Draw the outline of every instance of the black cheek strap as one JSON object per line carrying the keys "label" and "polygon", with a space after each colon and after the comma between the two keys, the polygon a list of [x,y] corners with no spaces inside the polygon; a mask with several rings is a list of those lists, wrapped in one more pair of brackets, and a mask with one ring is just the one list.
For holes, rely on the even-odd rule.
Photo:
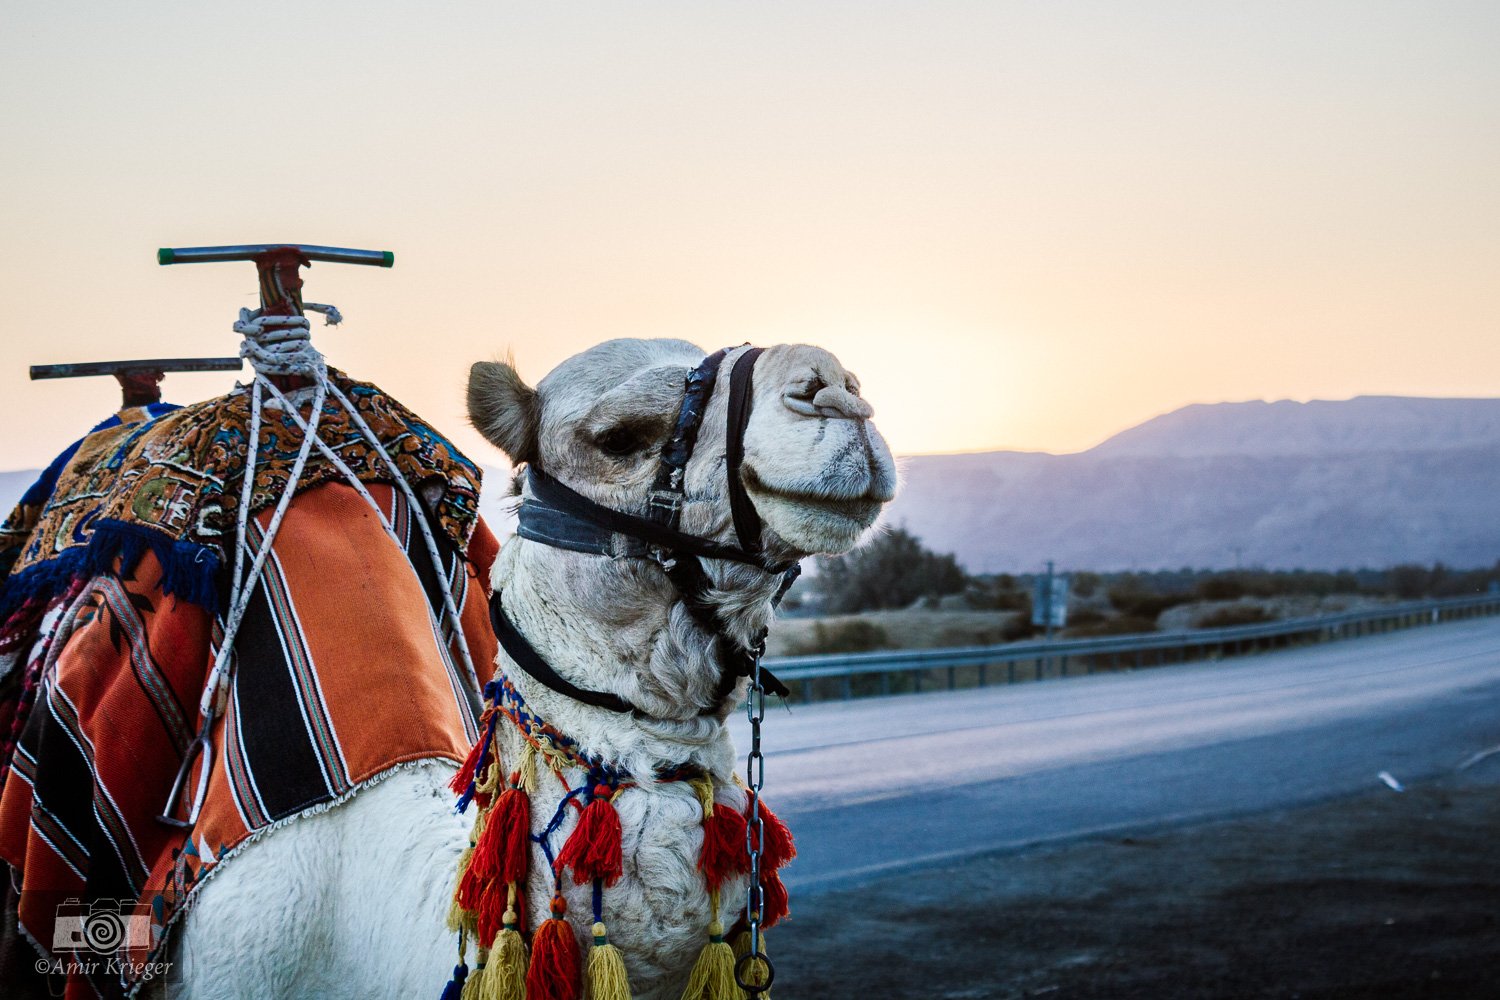
{"label": "black cheek strap", "polygon": [[583,703],[617,713],[644,715],[633,705],[613,693],[586,690],[578,687],[556,672],[516,628],[504,612],[500,593],[496,591],[490,602],[490,616],[495,635],[506,654],[528,675],[553,691]]}

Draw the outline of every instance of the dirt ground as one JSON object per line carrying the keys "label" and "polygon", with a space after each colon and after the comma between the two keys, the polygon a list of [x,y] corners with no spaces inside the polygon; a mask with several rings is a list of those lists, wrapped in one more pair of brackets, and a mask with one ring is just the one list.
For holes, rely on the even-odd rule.
{"label": "dirt ground", "polygon": [[805,998],[1021,998],[1127,1000],[1134,998],[1500,998],[1500,759],[1499,754],[1466,771],[1398,793],[1382,788],[1355,798],[1230,821],[1048,846],[890,877],[853,889],[793,896],[793,919],[768,935],[782,1000]]}

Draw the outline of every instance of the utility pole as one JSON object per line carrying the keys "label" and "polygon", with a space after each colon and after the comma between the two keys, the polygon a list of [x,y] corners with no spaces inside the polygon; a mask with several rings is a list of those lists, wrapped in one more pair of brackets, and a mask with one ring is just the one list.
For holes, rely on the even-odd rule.
{"label": "utility pole", "polygon": [[1047,565],[1046,585],[1043,592],[1045,596],[1044,598],[1043,613],[1045,621],[1045,641],[1050,642],[1052,638],[1053,626],[1053,610],[1052,606],[1053,596],[1054,561],[1048,560]]}

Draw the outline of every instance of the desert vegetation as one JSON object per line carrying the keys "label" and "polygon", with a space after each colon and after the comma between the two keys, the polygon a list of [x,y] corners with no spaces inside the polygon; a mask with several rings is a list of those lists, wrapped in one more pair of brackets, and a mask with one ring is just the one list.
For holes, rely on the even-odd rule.
{"label": "desert vegetation", "polygon": [[[1032,596],[1038,574],[967,574],[954,554],[933,552],[907,529],[896,527],[850,555],[819,560],[813,572],[788,595],[787,617],[772,635],[773,654],[841,653],[888,649],[997,644],[1031,638],[1040,631],[1031,624]],[[1227,570],[1185,568],[1144,572],[1071,571],[1068,624],[1060,634],[1065,637],[1105,636],[1190,628],[1214,628],[1350,610],[1396,601],[1460,596],[1500,588],[1499,562],[1486,569],[1455,569],[1441,563],[1328,571],[1251,568]]]}

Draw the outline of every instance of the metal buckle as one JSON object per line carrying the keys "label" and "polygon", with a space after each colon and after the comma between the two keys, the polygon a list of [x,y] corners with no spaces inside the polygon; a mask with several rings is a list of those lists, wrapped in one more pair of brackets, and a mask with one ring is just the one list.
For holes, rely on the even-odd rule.
{"label": "metal buckle", "polygon": [[[164,824],[181,829],[190,829],[195,825],[204,801],[211,769],[212,740],[210,736],[211,720],[203,728],[187,749],[181,766],[175,778],[162,813],[155,818]],[[177,810],[182,790],[189,776],[194,762],[201,756],[204,762],[186,820],[177,819],[173,814]]]}
{"label": "metal buckle", "polygon": [[665,516],[652,518],[664,524],[674,524],[682,506],[683,498],[682,494],[674,490],[653,490],[648,497],[648,513],[654,515],[658,512]]}

